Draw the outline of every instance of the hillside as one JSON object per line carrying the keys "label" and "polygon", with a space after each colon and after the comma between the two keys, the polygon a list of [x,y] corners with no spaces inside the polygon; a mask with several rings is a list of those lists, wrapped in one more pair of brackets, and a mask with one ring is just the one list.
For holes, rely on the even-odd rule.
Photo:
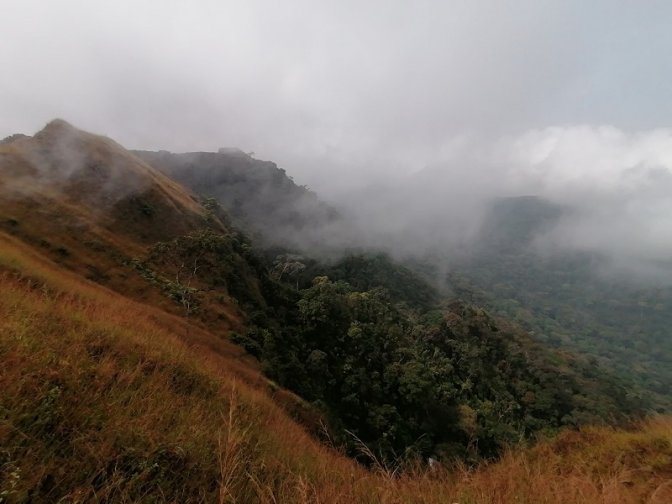
{"label": "hillside", "polygon": [[516,321],[543,343],[591,356],[604,367],[635,383],[639,394],[652,396],[657,407],[668,411],[671,406],[669,391],[672,387],[672,341],[670,330],[672,326],[672,290],[669,286],[618,274],[608,257],[594,252],[565,250],[548,251],[534,247],[534,240],[549,232],[567,210],[540,199],[530,197],[505,199],[496,202],[486,220],[479,240],[469,258],[454,264],[447,283],[456,293],[484,306],[494,313]]}
{"label": "hillside", "polygon": [[[532,196],[493,200],[475,242],[466,247],[463,258],[441,257],[441,251],[427,261],[414,261],[415,270],[425,271],[437,262],[449,264],[448,289],[459,296],[483,306],[496,315],[514,320],[543,344],[581,354],[598,362],[602,368],[632,383],[632,395],[641,396],[662,411],[670,408],[668,392],[672,383],[672,351],[669,334],[672,293],[669,287],[634,281],[630,278],[604,273],[614,268],[608,257],[588,251],[550,251],[537,249],[536,243],[572,212],[571,208]],[[285,172],[272,163],[259,161],[240,151],[224,150],[218,153],[173,154],[165,152],[137,152],[146,161],[178,179],[197,193],[212,196],[243,225],[255,232],[255,242],[279,253],[269,261],[283,261],[283,257],[299,251],[307,268],[301,274],[291,273],[305,288],[317,274],[348,282],[360,289],[383,285],[389,289],[395,272],[378,270],[376,282],[362,281],[360,267],[370,268],[368,263],[357,264],[357,253],[343,260],[335,250],[343,250],[356,235],[352,221],[340,218],[303,187],[297,186]],[[422,291],[422,287],[397,278],[391,290],[406,301],[426,303],[433,296],[423,292],[423,301],[412,298]],[[331,267],[312,268],[304,255],[307,250],[331,257]]]}
{"label": "hillside", "polygon": [[[50,123],[33,137],[21,137],[0,147],[0,196],[0,228],[43,251],[60,265],[135,299],[150,303],[175,313],[183,313],[186,308],[177,306],[175,302],[190,299],[208,309],[200,310],[201,320],[216,325],[225,334],[228,329],[242,329],[244,314],[238,301],[254,305],[266,305],[259,283],[265,276],[257,270],[262,267],[249,256],[246,238],[231,226],[223,212],[215,205],[203,205],[196,196],[174,181],[154,169],[110,139],[83,132],[60,120]],[[187,264],[176,248],[202,245],[213,236],[209,246],[226,255],[227,265],[221,264],[217,279],[219,290],[217,294],[205,286],[210,281],[193,274],[193,267],[204,268],[201,264]],[[207,263],[217,251],[211,250],[198,260]],[[191,288],[199,290],[185,297]]]}
{"label": "hillside", "polygon": [[[270,260],[231,221],[215,199],[202,200],[110,139],[86,133],[58,119],[32,137],[15,136],[0,145],[0,502],[316,502],[498,502],[530,498],[545,481],[549,503],[614,495],[629,503],[664,491],[671,470],[669,420],[635,424],[627,431],[610,431],[605,425],[628,423],[648,410],[644,399],[629,395],[627,385],[584,359],[545,347],[515,325],[469,302],[445,299],[412,272],[383,255],[357,254],[327,263],[289,253]],[[578,448],[563,452],[576,438],[594,445],[599,460],[591,466]],[[560,433],[560,437],[527,450],[527,443]],[[646,464],[646,470],[622,482],[623,475]],[[445,469],[428,467],[428,457],[441,460]],[[614,457],[611,442],[632,457]],[[572,477],[584,486],[566,488]],[[577,468],[564,461],[583,460]]]}

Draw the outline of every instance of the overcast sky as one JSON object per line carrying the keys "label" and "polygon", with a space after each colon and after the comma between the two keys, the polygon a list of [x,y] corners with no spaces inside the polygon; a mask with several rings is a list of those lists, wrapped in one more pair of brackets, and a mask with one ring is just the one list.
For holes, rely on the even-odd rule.
{"label": "overcast sky", "polygon": [[221,146],[236,146],[282,163],[299,174],[329,168],[408,171],[441,161],[447,149],[465,135],[490,138],[551,126],[580,125],[611,125],[629,132],[669,126],[672,115],[672,3],[668,1],[568,0],[360,1],[267,1],[175,0],[145,1],[1,0],[2,22],[0,61],[0,137],[17,131],[32,133],[53,117],[61,117],[81,127],[109,135],[129,147],[177,150],[215,149]]}
{"label": "overcast sky", "polygon": [[[624,216],[609,242],[621,241],[637,228],[652,249],[672,253],[672,130],[672,2],[651,0],[511,0],[321,1],[119,0],[0,0],[2,19],[0,62],[0,138],[15,132],[34,133],[53,117],[61,117],[81,128],[108,135],[131,149],[214,150],[222,146],[236,146],[276,162],[296,178],[329,198],[364,183],[388,184],[411,172],[431,173],[437,200],[478,192],[539,193],[560,200],[590,199],[601,204],[599,213]],[[591,228],[582,231],[582,240],[595,235]],[[427,184],[416,193],[422,200]]]}

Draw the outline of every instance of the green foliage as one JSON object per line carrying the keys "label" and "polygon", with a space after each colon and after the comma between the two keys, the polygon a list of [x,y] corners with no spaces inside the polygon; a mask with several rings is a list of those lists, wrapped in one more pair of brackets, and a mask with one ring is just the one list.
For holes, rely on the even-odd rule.
{"label": "green foliage", "polygon": [[333,282],[324,276],[314,278],[313,285],[301,292],[294,326],[275,330],[253,327],[241,341],[259,355],[272,378],[325,409],[342,442],[357,456],[359,439],[384,461],[415,454],[440,456],[445,459],[456,457],[473,460],[496,455],[504,443],[512,443],[540,431],[612,418],[635,411],[636,407],[625,400],[615,403],[625,393],[615,385],[590,382],[563,357],[550,354],[513,329],[504,330],[482,309],[456,302],[441,311],[428,312],[421,316],[395,303],[382,287],[360,292],[344,281]]}
{"label": "green foliage", "polygon": [[618,275],[607,258],[596,253],[561,251],[540,253],[534,245],[534,239],[551,230],[566,210],[540,198],[504,198],[496,202],[486,219],[480,239],[468,259],[454,264],[447,281],[455,294],[485,307],[497,315],[513,320],[540,342],[586,356],[591,365],[585,369],[586,375],[615,374],[628,385],[630,399],[657,407],[661,411],[672,409],[669,391],[672,386],[672,317],[672,288]]}
{"label": "green foliage", "polygon": [[429,309],[437,304],[439,297],[435,289],[419,276],[407,268],[395,262],[388,256],[382,253],[375,254],[354,254],[348,255],[331,265],[327,266],[317,263],[308,268],[305,274],[314,276],[318,274],[325,275],[334,280],[342,280],[348,282],[355,290],[366,291],[378,287],[384,287],[396,302],[403,302],[411,307],[421,309]]}
{"label": "green foliage", "polygon": [[[258,279],[266,276],[263,265],[253,256],[248,240],[241,234],[236,232],[226,234],[207,228],[178,237],[170,241],[157,243],[150,249],[146,263],[141,269],[148,270],[152,265],[172,274],[173,280],[159,280],[170,297],[181,303],[194,298],[197,291],[194,285],[199,284],[214,289],[223,289],[240,302],[253,306],[265,306],[266,302],[260,288]],[[144,273],[155,279],[159,278],[156,273]]]}
{"label": "green foliage", "polygon": [[515,321],[532,334],[538,341],[591,357],[596,372],[610,372],[629,382],[632,393],[650,401],[662,411],[672,407],[668,392],[672,384],[672,339],[670,335],[670,315],[672,311],[672,288],[639,287],[629,282],[601,276],[597,273],[601,258],[578,253],[541,257],[530,250],[513,253],[484,253],[477,255],[450,275],[449,283],[457,294],[487,307],[495,313]]}
{"label": "green foliage", "polygon": [[[459,458],[472,461],[497,455],[504,444],[517,442],[539,432],[618,418],[639,411],[640,398],[627,396],[621,384],[603,378],[581,362],[540,348],[526,335],[512,327],[498,323],[482,309],[458,302],[439,308],[437,292],[415,274],[382,255],[351,255],[329,266],[291,253],[272,254],[267,262],[259,257],[243,234],[208,228],[153,245],[145,261],[134,265],[148,279],[162,283],[169,294],[180,303],[188,298],[190,307],[209,291],[224,290],[239,301],[248,316],[248,331],[231,337],[259,359],[269,377],[321,408],[328,417],[335,441],[344,445],[353,456],[361,456],[362,441],[378,459],[386,463],[399,457],[436,456],[446,459]],[[304,277],[314,274],[310,283]]]}

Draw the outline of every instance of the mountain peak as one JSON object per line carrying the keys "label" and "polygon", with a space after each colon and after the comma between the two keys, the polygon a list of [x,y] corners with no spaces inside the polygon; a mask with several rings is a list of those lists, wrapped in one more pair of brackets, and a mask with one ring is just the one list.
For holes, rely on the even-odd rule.
{"label": "mountain peak", "polygon": [[63,119],[59,118],[55,118],[48,122],[44,129],[55,128],[68,128],[73,130],[76,129],[73,125]]}
{"label": "mountain peak", "polygon": [[65,120],[57,118],[48,122],[44,128],[35,134],[35,138],[41,139],[53,137],[59,137],[68,134],[79,133],[83,133]]}

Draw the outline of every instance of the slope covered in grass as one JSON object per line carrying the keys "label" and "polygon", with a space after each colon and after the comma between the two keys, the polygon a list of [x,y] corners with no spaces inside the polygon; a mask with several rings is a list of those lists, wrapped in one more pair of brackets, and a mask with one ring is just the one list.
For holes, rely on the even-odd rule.
{"label": "slope covered in grass", "polygon": [[[82,502],[97,500],[125,501],[210,502],[230,494],[253,503],[258,493],[283,491],[275,483],[290,462],[319,468],[310,458],[327,451],[317,446],[262,392],[271,386],[236,354],[235,347],[210,348],[200,345],[196,327],[185,340],[185,322],[57,270],[48,260],[34,255],[12,239],[3,236],[0,257],[0,310],[2,314],[0,346],[0,405],[1,487],[9,503],[32,499],[43,502],[55,502],[62,498]],[[305,461],[294,461],[287,452],[298,442],[306,445]]]}
{"label": "slope covered in grass", "polygon": [[0,229],[41,250],[61,266],[134,299],[153,304],[174,313],[183,313],[179,303],[174,303],[176,278],[188,266],[181,263],[162,269],[162,279],[149,279],[130,266],[138,259],[145,259],[149,248],[160,243],[170,243],[178,237],[204,235],[205,231],[219,236],[220,250],[225,250],[229,268],[219,284],[216,297],[200,300],[208,309],[202,312],[212,328],[215,324],[224,336],[231,329],[241,330],[245,312],[230,298],[264,304],[258,283],[261,276],[246,250],[246,244],[240,233],[229,225],[225,215],[215,207],[207,207],[198,198],[176,182],[154,169],[110,139],[80,130],[61,120],[54,120],[33,137],[22,137],[0,146]]}
{"label": "slope covered in grass", "polygon": [[567,433],[530,449],[514,448],[498,462],[478,469],[457,468],[396,472],[394,467],[366,470],[314,440],[273,402],[274,388],[227,344],[215,349],[202,345],[198,328],[186,332],[184,321],[60,270],[56,264],[3,234],[0,243],[0,497],[5,502],[296,502],[454,502],[467,503],[550,502],[668,502],[672,469],[672,421],[664,418],[641,425],[633,432],[596,428]]}

